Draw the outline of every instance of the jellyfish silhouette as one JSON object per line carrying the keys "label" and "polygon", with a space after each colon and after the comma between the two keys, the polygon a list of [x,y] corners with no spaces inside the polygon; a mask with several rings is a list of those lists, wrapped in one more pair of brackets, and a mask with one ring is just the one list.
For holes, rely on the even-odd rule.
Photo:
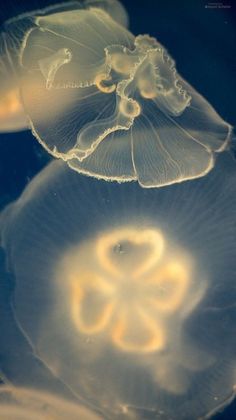
{"label": "jellyfish silhouette", "polygon": [[[15,284],[12,301],[15,319],[34,350],[35,356],[65,385],[83,400],[89,402],[106,419],[176,418],[181,419],[196,419],[213,413],[231,401],[235,393],[235,333],[236,309],[235,305],[236,169],[229,156],[222,153],[217,164],[207,176],[167,187],[147,190],[134,183],[117,184],[82,176],[72,170],[63,161],[54,161],[31,182],[18,200],[3,211],[0,221],[1,242],[7,258],[6,267],[14,278]],[[24,368],[26,378],[28,374],[27,358],[24,358]]]}
{"label": "jellyfish silhouette", "polygon": [[[231,137],[232,127],[222,119],[205,99],[199,94],[177,73],[174,62],[164,47],[157,40],[146,35],[135,36],[125,28],[127,21],[124,9],[118,3],[105,1],[87,1],[79,7],[77,3],[54,7],[15,19],[6,25],[10,40],[17,41],[17,58],[20,77],[19,81],[21,101],[20,110],[23,120],[22,125],[29,124],[33,133],[46,150],[55,157],[65,160],[71,168],[81,173],[106,180],[122,182],[136,180],[144,187],[157,187],[203,176],[211,170],[215,162],[216,155],[227,147]],[[7,99],[12,105],[12,95],[19,91],[7,88]],[[17,98],[17,104],[13,101],[14,109],[20,104]],[[15,117],[14,110],[8,114]],[[8,108],[3,104],[3,113]],[[6,47],[8,59],[10,51]]]}

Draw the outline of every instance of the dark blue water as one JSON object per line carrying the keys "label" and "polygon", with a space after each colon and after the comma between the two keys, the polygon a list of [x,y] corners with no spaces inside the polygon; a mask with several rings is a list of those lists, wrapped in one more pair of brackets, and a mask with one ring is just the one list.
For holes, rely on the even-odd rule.
{"label": "dark blue water", "polygon": [[[236,38],[236,20],[235,5],[232,0],[224,0],[223,6],[217,5],[212,8],[210,3],[205,0],[122,0],[130,17],[130,29],[134,34],[147,33],[157,38],[169,51],[171,55],[176,61],[179,73],[199,91],[202,95],[206,97],[224,119],[235,127],[236,121],[235,101],[236,89],[236,56],[235,52]],[[0,208],[18,197],[25,186],[32,178],[50,159],[41,147],[28,131],[15,134],[0,134]],[[0,17],[1,22],[22,12],[47,6],[56,2],[43,0],[19,1],[8,0],[7,4],[1,0]],[[220,414],[215,417],[219,420],[236,419],[236,402],[234,402]],[[9,312],[7,323],[14,329],[14,324]],[[10,290],[5,289],[5,306],[6,308]],[[22,349],[27,352],[27,344],[22,337]],[[0,354],[1,364],[4,363],[4,353]],[[14,351],[6,346],[4,352]]]}

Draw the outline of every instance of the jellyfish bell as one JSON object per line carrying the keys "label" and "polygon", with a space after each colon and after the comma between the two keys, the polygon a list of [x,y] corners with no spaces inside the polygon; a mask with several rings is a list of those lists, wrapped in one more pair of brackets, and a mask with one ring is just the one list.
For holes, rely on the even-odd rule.
{"label": "jellyfish bell", "polygon": [[97,178],[122,182],[136,180],[144,187],[157,187],[203,176],[214,167],[216,156],[229,145],[232,127],[222,120],[206,100],[200,95],[177,73],[174,62],[165,49],[158,41],[146,35],[136,37],[127,30],[127,16],[119,2],[114,0],[88,0],[84,2],[68,2],[24,14],[5,23],[1,36],[2,98],[0,102],[0,131],[14,131],[29,128],[50,154],[66,161],[70,167],[78,172]]}
{"label": "jellyfish bell", "polygon": [[[23,83],[21,87],[22,99],[33,133],[50,154],[67,162],[71,168],[81,173],[98,178],[120,182],[137,180],[142,187],[158,187],[203,176],[213,168],[216,156],[227,147],[230,141],[232,128],[216,112],[209,103],[188,84],[177,72],[174,62],[166,50],[157,40],[146,35],[134,36],[123,26],[113,20],[110,14],[93,4],[89,9],[70,12],[57,13],[35,18],[35,25],[25,35],[20,54],[22,67],[27,75],[27,83]],[[50,103],[50,113],[45,105]],[[35,101],[32,107],[32,95]]]}
{"label": "jellyfish bell", "polygon": [[39,391],[28,388],[15,387],[10,385],[1,385],[0,390],[0,412],[1,419],[14,420],[40,420],[48,418],[58,420],[64,420],[68,419],[75,420],[81,419],[88,420],[101,420],[101,417],[86,408],[62,398],[56,395],[48,393],[45,391]]}
{"label": "jellyfish bell", "polygon": [[160,188],[147,190],[134,183],[109,183],[80,175],[60,161],[53,162],[30,183],[19,200],[9,206],[3,211],[0,221],[1,243],[6,253],[8,270],[15,276],[15,288],[12,302],[15,318],[34,349],[34,354],[74,393],[93,406],[105,418],[154,418],[162,411],[166,418],[194,419],[208,415],[232,400],[235,392],[235,270],[235,251],[236,169],[228,154],[222,153],[216,166],[207,176],[191,181]]}
{"label": "jellyfish bell", "polygon": [[[82,11],[93,7],[104,10],[122,25],[127,26],[128,20],[126,12],[123,6],[116,0],[88,0],[86,1],[72,1],[61,3],[41,9],[22,14],[15,18],[10,19],[2,25],[0,36],[0,65],[1,87],[0,114],[0,132],[11,132],[29,129],[30,125],[22,101],[20,90],[21,83],[28,85],[28,89],[32,91],[32,96],[28,106],[33,107],[36,99],[34,96],[34,86],[36,82],[32,77],[29,82],[28,76],[21,67],[20,58],[20,52],[25,35],[35,27],[35,20],[40,17],[56,14],[59,16],[63,16],[65,12],[70,13],[71,24],[73,21],[73,14],[80,10]],[[62,53],[58,53],[52,59],[55,63],[54,73],[61,65],[67,62]],[[54,96],[54,101],[52,105],[53,109],[57,108],[57,113],[61,114],[66,105],[65,97],[64,103],[59,105],[58,100]],[[47,106],[51,107],[50,102]],[[46,119],[46,112],[44,116]]]}
{"label": "jellyfish bell", "polygon": [[29,128],[29,126],[25,112],[20,98],[19,81],[14,68],[10,55],[8,55],[7,42],[8,42],[6,33],[4,32],[0,34],[0,50],[1,54],[0,61],[1,89],[0,112],[0,132],[17,131],[23,130]]}

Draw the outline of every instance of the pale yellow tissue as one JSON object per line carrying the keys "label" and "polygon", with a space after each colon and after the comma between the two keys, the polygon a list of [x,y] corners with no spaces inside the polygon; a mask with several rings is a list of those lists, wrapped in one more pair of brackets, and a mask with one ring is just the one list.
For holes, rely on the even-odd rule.
{"label": "pale yellow tissue", "polygon": [[46,80],[46,88],[50,90],[53,86],[54,79],[56,74],[60,68],[61,67],[66,64],[70,62],[71,58],[71,54],[70,51],[65,48],[62,48],[55,53],[51,56],[50,57],[39,60],[39,67],[42,73]]}
{"label": "pale yellow tissue", "polygon": [[156,294],[148,300],[159,311],[168,312],[172,312],[176,310],[182,303],[187,291],[190,281],[190,274],[189,269],[183,262],[175,261],[171,261],[164,265],[147,281],[155,287]]}
{"label": "pale yellow tissue", "polygon": [[145,78],[140,78],[139,82],[138,80],[138,85],[141,96],[147,99],[152,99],[156,97],[157,95],[157,91],[152,80],[149,80]]}
{"label": "pale yellow tissue", "polygon": [[63,398],[64,397],[48,392],[29,388],[13,387],[15,386],[2,385],[0,388],[0,420],[68,420],[66,419],[75,420],[101,420],[101,417],[85,406],[76,403]]}
{"label": "pale yellow tissue", "polygon": [[[105,328],[111,317],[115,304],[107,299],[111,297],[114,287],[107,282],[105,280],[94,273],[85,272],[80,275],[79,279],[73,279],[71,283],[71,309],[72,317],[76,326],[82,333],[89,334],[95,334],[101,332]],[[98,299],[102,295],[104,302],[99,305],[100,313],[96,313],[91,322],[86,322],[86,320],[83,316],[83,306],[87,297],[91,296],[92,293],[96,299],[96,295],[98,295]],[[97,312],[94,306],[90,308],[90,314],[93,312]]]}
{"label": "pale yellow tissue", "polygon": [[129,75],[132,70],[133,66],[133,61],[132,57],[127,55],[124,53],[113,53],[111,56],[111,65],[114,71],[121,74],[128,75]]}
{"label": "pale yellow tissue", "polygon": [[131,320],[134,322],[129,323],[129,315],[123,311],[119,314],[112,330],[112,340],[114,344],[122,350],[128,352],[148,353],[159,350],[163,348],[165,344],[165,333],[163,328],[155,321],[143,311],[138,307],[134,315],[138,318]]}
{"label": "pale yellow tissue", "polygon": [[137,101],[132,99],[123,98],[120,100],[119,109],[119,110],[123,116],[130,118],[134,118],[141,114],[141,109],[140,105]]}
{"label": "pale yellow tissue", "polygon": [[112,77],[103,73],[102,74],[98,74],[95,78],[95,84],[96,86],[99,90],[100,91],[104,93],[111,93],[115,91],[116,89],[116,84],[112,83],[111,85],[110,82],[112,81]]}
{"label": "pale yellow tissue", "polygon": [[13,89],[8,91],[2,96],[0,103],[0,118],[8,118],[10,113],[11,114],[13,115],[23,112],[23,108],[20,99],[19,94],[19,90],[17,89]]}
{"label": "pale yellow tissue", "polygon": [[132,277],[138,277],[153,267],[161,257],[164,249],[164,239],[161,232],[151,229],[138,230],[134,228],[124,228],[115,230],[98,238],[95,249],[97,256],[102,267],[113,275],[118,276],[122,276],[122,267],[115,264],[109,253],[110,250],[119,248],[121,253],[122,251],[121,247],[123,242],[127,241],[134,245],[139,246],[143,245],[149,247],[149,254],[142,264],[138,263],[138,267],[133,267]]}
{"label": "pale yellow tissue", "polygon": [[136,227],[121,227],[121,228],[103,232],[94,238],[81,245],[74,254],[71,260],[66,260],[64,277],[68,280],[70,307],[72,321],[79,333],[89,335],[98,335],[102,340],[106,340],[121,351],[137,353],[148,353],[159,351],[165,347],[171,334],[169,323],[170,316],[175,316],[177,310],[185,305],[185,300],[191,284],[191,280],[193,275],[190,260],[180,252],[173,251],[162,232],[157,229],[140,229]]}

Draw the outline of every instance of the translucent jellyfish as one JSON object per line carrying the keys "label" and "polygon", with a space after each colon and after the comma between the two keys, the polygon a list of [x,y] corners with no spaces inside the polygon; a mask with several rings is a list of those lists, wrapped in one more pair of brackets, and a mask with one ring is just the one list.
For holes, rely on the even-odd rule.
{"label": "translucent jellyfish", "polygon": [[80,419],[87,420],[101,420],[101,418],[87,409],[76,404],[62,399],[54,395],[25,388],[19,388],[2,384],[0,387],[0,418],[7,420],[40,420],[44,419],[63,420],[76,420]]}
{"label": "translucent jellyfish", "polygon": [[4,26],[0,41],[1,60],[0,65],[2,98],[0,102],[0,131],[13,131],[30,127],[41,144],[53,155],[67,161],[70,167],[84,174],[107,180],[125,181],[136,180],[144,187],[156,187],[202,176],[209,172],[214,165],[216,154],[227,148],[231,135],[231,126],[222,120],[206,100],[178,75],[174,62],[160,43],[147,35],[134,37],[126,28],[128,21],[124,8],[116,0],[88,0],[84,2],[70,2],[25,14],[7,22]]}
{"label": "translucent jellyfish", "polygon": [[[211,414],[234,399],[236,379],[235,329],[236,315],[235,271],[236,233],[235,215],[236,211],[236,168],[229,156],[222,153],[217,164],[207,176],[192,181],[155,189],[143,189],[136,183],[109,183],[81,176],[60,161],[53,162],[30,183],[19,200],[6,208],[0,219],[1,242],[7,257],[6,269],[14,276],[15,286],[12,302],[15,318],[37,357],[67,388],[93,406],[106,419],[195,419]],[[23,362],[26,378],[29,371],[26,357]]]}
{"label": "translucent jellyfish", "polygon": [[[24,38],[28,32],[34,28],[36,16],[39,18],[54,13],[58,13],[62,14],[67,11],[73,14],[82,9],[93,7],[103,9],[117,21],[122,25],[127,26],[128,22],[127,15],[122,5],[116,0],[87,0],[83,1],[71,1],[51,6],[41,10],[37,10],[23,14],[15,18],[8,20],[3,26],[0,35],[0,90],[1,94],[0,105],[0,132],[8,132],[29,129],[29,123],[22,101],[20,90],[20,83],[27,83],[30,90],[36,82],[31,78],[29,84],[28,83],[28,74],[22,71],[20,64],[20,51]],[[57,104],[57,112],[62,113],[65,105],[54,103],[54,110]],[[34,97],[31,97],[31,103],[27,105],[33,107]]]}
{"label": "translucent jellyfish", "polygon": [[221,118],[206,100],[199,94],[177,73],[174,62],[165,49],[157,40],[146,35],[135,36],[115,21],[103,10],[92,7],[86,10],[70,11],[35,17],[33,28],[26,33],[20,52],[20,59],[23,70],[27,75],[22,84],[22,99],[33,133],[44,147],[54,156],[66,160],[70,167],[81,173],[107,180],[115,180],[119,182],[137,180],[144,187],[158,187],[202,176],[209,172],[214,165],[216,154],[227,148],[231,135],[231,126],[225,122]]}

